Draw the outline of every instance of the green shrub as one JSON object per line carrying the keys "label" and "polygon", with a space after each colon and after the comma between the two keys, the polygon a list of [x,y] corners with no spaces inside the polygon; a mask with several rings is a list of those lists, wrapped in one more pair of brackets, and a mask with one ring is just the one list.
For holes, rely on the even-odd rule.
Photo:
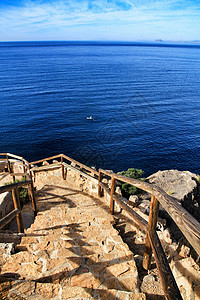
{"label": "green shrub", "polygon": [[[18,187],[18,191],[19,197],[21,208],[22,208],[24,204],[28,203],[29,201],[28,189],[24,187]],[[8,185],[11,184],[25,181],[27,179],[24,177],[22,177],[21,180],[17,179],[16,178],[14,182],[5,183],[4,185]]]}
{"label": "green shrub", "polygon": [[[144,171],[140,169],[129,168],[127,171],[123,171],[118,173],[119,174],[130,178],[142,180],[143,180],[144,182],[145,178],[141,178],[141,177],[144,173]],[[122,195],[127,198],[131,195],[137,194],[139,191],[136,187],[131,185],[127,183],[124,183],[121,185]]]}

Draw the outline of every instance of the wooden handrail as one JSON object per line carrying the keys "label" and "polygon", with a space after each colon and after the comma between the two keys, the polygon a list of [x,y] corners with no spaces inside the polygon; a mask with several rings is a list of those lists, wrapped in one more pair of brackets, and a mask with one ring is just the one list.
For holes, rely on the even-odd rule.
{"label": "wooden handrail", "polygon": [[[150,208],[148,225],[147,230],[148,232],[153,230],[154,232],[156,229],[158,216],[159,208],[159,203],[155,196],[152,193],[151,199]],[[143,262],[143,267],[148,270],[150,269],[151,263],[152,250],[153,250],[150,243],[149,237],[147,234],[146,238],[144,251]]]}
{"label": "wooden handrail", "polygon": [[[12,176],[17,176],[18,174],[11,173],[9,156],[21,160],[23,165],[26,163],[29,167],[30,177],[27,172],[25,182],[14,183],[0,188],[0,193],[12,190],[14,198],[16,188],[20,186],[24,186],[28,184],[30,193],[34,195],[32,178],[31,165],[58,158],[62,158],[60,163],[62,174],[62,178],[66,180],[65,168],[71,168],[80,173],[86,174],[89,179],[98,180],[98,196],[102,197],[102,190],[105,190],[110,196],[110,210],[113,215],[114,211],[114,205],[116,201],[132,218],[134,224],[138,224],[141,231],[147,232],[144,253],[143,265],[146,269],[150,269],[151,258],[152,252],[153,252],[166,299],[182,299],[179,291],[171,271],[161,244],[156,232],[157,217],[160,203],[162,206],[174,221],[192,246],[196,251],[199,256],[200,254],[200,225],[197,220],[184,209],[180,204],[177,199],[169,195],[160,188],[146,182],[120,175],[108,170],[99,169],[99,172],[63,154],[56,155],[51,157],[29,163],[21,157],[7,153],[0,153],[0,155],[8,157],[4,160],[8,162],[8,169]],[[122,200],[115,193],[115,184],[116,180],[127,183],[145,191],[152,195],[151,200],[149,219],[148,223]],[[103,175],[105,175],[111,178],[111,189],[108,188],[106,184],[102,183]],[[65,163],[64,159],[76,165],[73,167]],[[33,200],[33,208],[34,206],[35,200]],[[17,204],[17,199],[15,201]]]}
{"label": "wooden handrail", "polygon": [[[15,216],[17,220],[18,230],[19,232],[23,234],[24,230],[22,215],[18,192],[18,188],[20,187],[27,186],[28,190],[29,197],[32,203],[34,214],[36,214],[37,210],[35,198],[35,196],[33,184],[31,176],[27,173],[29,167],[29,163],[22,157],[13,154],[7,153],[0,153],[0,156],[6,156],[6,159],[2,159],[7,163],[9,173],[13,178],[13,184],[10,184],[3,186],[0,187],[0,194],[4,192],[11,191],[12,191],[12,197],[15,210],[6,215],[5,217],[0,220],[0,224],[1,228],[5,226],[8,222],[9,223]],[[11,165],[12,161],[9,157],[16,159],[17,159],[16,164],[24,166],[23,167],[23,173],[14,173],[13,174]],[[17,176],[25,176],[27,180],[20,182],[15,183],[15,177]]]}
{"label": "wooden handrail", "polygon": [[17,159],[17,161],[15,163],[19,165],[21,165],[27,168],[28,168],[29,164],[29,162],[23,158],[24,157],[19,156],[9,153],[0,153],[0,156],[7,156],[5,157],[7,158],[3,159],[0,160],[7,161],[9,165],[10,161],[9,162],[10,157],[13,158]]}
{"label": "wooden handrail", "polygon": [[56,158],[60,158],[62,155],[63,154],[58,154],[60,155],[57,155],[43,159],[36,161],[30,162],[27,164],[32,165],[44,162],[45,161],[51,160]]}
{"label": "wooden handrail", "polygon": [[93,174],[97,175],[98,177],[98,171],[95,170],[75,160],[63,154],[62,153],[63,158],[67,159],[67,160],[72,162],[82,168],[88,171]]}
{"label": "wooden handrail", "polygon": [[[153,252],[164,292],[165,298],[169,300],[182,299],[181,295],[168,263],[168,262],[161,244],[156,232],[157,218],[158,216],[159,202],[175,222],[195,250],[200,256],[200,223],[182,207],[176,198],[170,196],[157,186],[148,184],[146,182],[116,174],[111,171],[107,171],[99,168],[98,187],[98,195],[101,196],[101,188],[103,188],[107,191],[109,190],[110,200],[110,205],[112,208],[112,214],[114,209],[113,203],[113,199],[127,212],[132,216],[133,220],[136,220],[136,223],[140,225],[140,229],[147,232],[143,260],[143,266],[146,270],[150,269],[152,252]],[[114,195],[112,189],[114,180],[118,180],[137,187],[147,192],[152,194],[148,226],[146,221],[145,221],[123,201]],[[101,182],[103,174],[109,176],[111,179],[111,189],[109,189]],[[143,221],[141,222],[140,217]]]}
{"label": "wooden handrail", "polygon": [[22,216],[21,207],[20,203],[19,196],[17,188],[13,189],[12,190],[12,195],[14,207],[15,209],[19,209],[20,212],[16,216],[17,223],[18,229],[19,232],[22,233],[24,232],[24,228]]}
{"label": "wooden handrail", "polygon": [[19,156],[9,153],[6,154],[6,155],[11,157],[14,158],[18,159],[19,160],[23,160],[23,157]]}
{"label": "wooden handrail", "polygon": [[[64,162],[63,161],[62,166],[64,166],[64,168],[68,168],[69,169],[74,170],[82,176],[91,180],[95,181],[98,179],[95,179],[95,178],[91,176],[91,174],[86,173],[68,164]],[[65,179],[66,176],[65,175],[63,179]]]}
{"label": "wooden handrail", "polygon": [[119,199],[116,195],[113,195],[113,199],[130,215],[132,217],[135,222],[139,224],[139,227],[141,231],[146,232],[147,228],[147,224],[148,224],[146,220],[145,220],[138,214],[126,204],[123,200]]}
{"label": "wooden handrail", "polygon": [[[23,233],[24,232],[24,228],[23,223],[21,208],[19,199],[18,190],[16,190],[20,187],[27,186],[30,200],[31,200],[33,208],[34,214],[36,214],[37,210],[35,198],[33,183],[31,178],[29,174],[27,172],[25,175],[27,179],[27,180],[20,182],[9,184],[4,186],[0,186],[0,194],[6,192],[12,191],[12,197],[15,210],[8,214],[3,218],[0,221],[0,228],[4,227],[4,226],[8,223],[16,216],[18,228],[18,232]],[[14,177],[13,178],[16,176],[22,175],[21,173],[12,173],[10,174]]]}
{"label": "wooden handrail", "polygon": [[107,171],[100,169],[101,172],[120,181],[125,182],[131,185],[133,185],[151,194],[153,194],[174,221],[190,243],[196,251],[199,256],[200,254],[200,225],[198,221],[186,210],[181,206],[177,199],[169,195],[160,188],[154,185],[135,179],[127,177]]}
{"label": "wooden handrail", "polygon": [[150,241],[153,251],[154,256],[158,270],[165,297],[166,299],[171,300],[180,300],[183,298],[182,297],[179,290],[177,285],[170,268],[164,252],[161,244],[157,234],[155,230],[150,230],[152,231],[148,231],[148,237]]}
{"label": "wooden handrail", "polygon": [[16,188],[25,186],[29,184],[31,184],[32,181],[30,180],[26,180],[26,181],[14,183],[8,185],[2,186],[0,186],[0,194],[8,191],[11,191]]}
{"label": "wooden handrail", "polygon": [[15,209],[12,211],[0,220],[0,229],[1,229],[12,220],[20,213],[20,210],[19,209]]}

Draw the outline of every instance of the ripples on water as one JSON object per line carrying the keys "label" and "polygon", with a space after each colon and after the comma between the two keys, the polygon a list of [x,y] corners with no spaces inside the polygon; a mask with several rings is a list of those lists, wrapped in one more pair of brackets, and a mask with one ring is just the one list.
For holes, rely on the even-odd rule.
{"label": "ripples on water", "polygon": [[[146,176],[160,169],[176,168],[180,170],[188,170],[199,173],[200,153],[199,149],[200,123],[200,47],[189,48],[179,47],[156,47],[137,45],[74,45],[62,43],[0,43],[0,93],[1,97],[0,106],[1,113],[0,120],[1,131],[0,136],[0,152],[9,152],[23,156],[30,161],[57,154],[62,152],[84,163],[116,171],[124,170],[129,167],[142,168]],[[86,116],[94,116],[94,121],[87,121]]]}

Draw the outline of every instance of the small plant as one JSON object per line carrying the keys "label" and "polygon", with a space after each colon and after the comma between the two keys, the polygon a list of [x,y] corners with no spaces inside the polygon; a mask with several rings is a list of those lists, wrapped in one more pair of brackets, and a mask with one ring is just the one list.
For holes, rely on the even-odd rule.
{"label": "small plant", "polygon": [[[18,191],[19,197],[21,208],[22,208],[24,204],[28,203],[29,201],[28,189],[24,187],[18,187]],[[5,183],[4,185],[7,185],[20,182],[23,182],[27,179],[23,176],[20,181],[18,178],[17,180],[16,178],[14,182]]]}
{"label": "small plant", "polygon": [[[144,181],[145,181],[145,178],[141,178],[141,177],[144,173],[144,171],[140,169],[129,168],[127,171],[123,171],[118,173],[119,174],[130,178],[137,179]],[[131,185],[127,183],[124,183],[121,185],[122,195],[127,198],[131,195],[137,194],[139,190],[134,186]]]}
{"label": "small plant", "polygon": [[200,183],[200,175],[197,175],[196,177],[196,181],[199,186]]}
{"label": "small plant", "polygon": [[168,190],[167,193],[169,195],[173,195],[175,193],[171,190]]}

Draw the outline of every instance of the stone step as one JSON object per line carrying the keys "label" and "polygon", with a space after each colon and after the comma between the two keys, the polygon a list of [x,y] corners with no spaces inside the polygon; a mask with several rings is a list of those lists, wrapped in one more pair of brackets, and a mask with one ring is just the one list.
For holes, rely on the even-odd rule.
{"label": "stone step", "polygon": [[112,227],[115,221],[107,206],[95,199],[69,187],[56,184],[52,186],[43,186],[37,197],[39,210],[38,214],[30,228],[26,230],[26,235],[22,237],[21,242],[17,249],[21,252],[11,255],[2,267],[1,272],[3,276],[8,273],[13,274],[17,274],[17,278],[9,294],[8,299],[78,299],[120,299],[124,300],[129,299],[146,299],[143,294],[136,293],[138,290],[138,272],[132,253],[119,235],[118,231]]}
{"label": "stone step", "polygon": [[115,299],[122,300],[145,300],[146,298],[145,294],[136,292],[130,292],[113,289],[97,289],[78,287],[73,287],[66,285],[47,283],[43,283],[31,281],[17,281],[13,286],[7,295],[7,299],[31,299],[29,300],[36,299],[41,300],[52,299],[56,300],[73,299],[90,299],[117,300]]}

